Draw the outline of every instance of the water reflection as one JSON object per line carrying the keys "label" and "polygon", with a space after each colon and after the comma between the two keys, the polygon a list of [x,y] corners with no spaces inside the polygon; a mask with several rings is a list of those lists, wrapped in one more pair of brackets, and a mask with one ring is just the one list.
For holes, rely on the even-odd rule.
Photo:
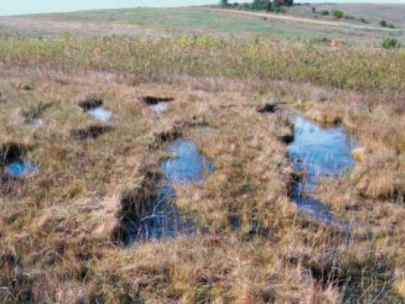
{"label": "water reflection", "polygon": [[27,174],[37,173],[38,169],[37,167],[21,159],[17,159],[4,166],[4,173],[12,177],[17,178]]}
{"label": "water reflection", "polygon": [[351,152],[355,145],[355,141],[346,133],[344,127],[322,127],[300,116],[296,116],[294,120],[295,125],[294,128],[295,139],[289,146],[289,156],[294,162],[295,170],[305,172],[305,178],[298,181],[293,184],[293,192],[294,200],[299,208],[314,218],[327,224],[332,225],[334,221],[334,215],[326,206],[317,200],[311,199],[311,195],[318,178],[327,177],[337,174],[341,174],[346,170],[351,168],[354,164],[351,156]]}
{"label": "water reflection", "polygon": [[173,186],[178,185],[197,184],[202,183],[205,177],[213,172],[212,164],[201,155],[192,141],[182,139],[178,139],[169,145],[168,150],[176,156],[165,160],[161,164],[161,168],[165,173],[165,177],[159,186],[157,195],[148,203],[151,210],[150,215],[143,218],[140,223],[134,223],[130,229],[130,239],[128,243],[138,241],[151,239],[174,238],[180,235],[190,235],[195,233],[195,226],[191,215],[180,211],[176,206],[176,194]]}
{"label": "water reflection", "polygon": [[102,107],[96,107],[96,108],[89,110],[87,113],[91,116],[100,121],[104,122],[108,122],[112,117],[113,113],[110,111]]}

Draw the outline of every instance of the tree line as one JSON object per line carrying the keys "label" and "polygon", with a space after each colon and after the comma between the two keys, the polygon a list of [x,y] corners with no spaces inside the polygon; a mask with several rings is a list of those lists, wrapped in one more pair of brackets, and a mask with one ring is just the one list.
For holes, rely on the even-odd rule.
{"label": "tree line", "polygon": [[294,2],[294,0],[254,0],[253,3],[245,3],[241,4],[237,3],[230,4],[228,0],[220,0],[220,6],[225,8],[228,7],[233,7],[245,9],[256,10],[277,11],[282,7],[285,6],[293,6]]}

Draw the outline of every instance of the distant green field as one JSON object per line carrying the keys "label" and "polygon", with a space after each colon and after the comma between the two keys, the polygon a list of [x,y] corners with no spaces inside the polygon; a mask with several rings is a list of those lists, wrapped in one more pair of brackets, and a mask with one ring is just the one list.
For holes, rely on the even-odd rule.
{"label": "distant green field", "polygon": [[56,20],[68,22],[86,22],[109,23],[121,23],[139,25],[151,28],[172,32],[178,32],[185,33],[196,32],[227,34],[264,34],[284,36],[309,38],[322,36],[326,34],[324,30],[313,28],[304,28],[300,25],[291,24],[280,22],[268,21],[257,18],[249,18],[211,12],[198,9],[167,9],[145,8],[138,8],[134,9],[108,10],[81,12],[62,14],[43,15],[33,16],[35,18],[49,20]]}
{"label": "distant green field", "polygon": [[[243,16],[209,11],[202,8],[179,8],[175,9],[139,8],[134,9],[104,10],[54,14],[35,15],[13,18],[13,22],[5,18],[0,18],[0,36],[10,35],[11,29],[17,28],[23,36],[40,37],[43,33],[47,37],[58,36],[65,31],[69,32],[74,36],[102,36],[115,35],[137,37],[166,35],[197,35],[201,34],[225,37],[241,37],[253,39],[259,36],[264,38],[269,37],[284,37],[303,40],[324,41],[335,39],[342,40],[354,45],[368,43],[378,44],[390,33],[345,27],[329,26],[306,24],[260,17]],[[403,32],[397,32],[397,38],[403,40]],[[28,25],[19,25],[19,19],[29,23]]]}

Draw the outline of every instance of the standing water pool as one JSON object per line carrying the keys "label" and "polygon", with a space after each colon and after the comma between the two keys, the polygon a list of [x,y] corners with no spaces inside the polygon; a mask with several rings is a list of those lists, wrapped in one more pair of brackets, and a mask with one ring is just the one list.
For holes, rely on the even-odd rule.
{"label": "standing water pool", "polygon": [[295,116],[294,121],[294,140],[288,147],[289,156],[294,162],[295,169],[300,172],[305,172],[305,178],[293,183],[293,198],[298,208],[317,220],[330,225],[334,225],[334,214],[321,202],[311,198],[318,178],[322,178],[341,174],[352,167],[354,163],[351,156],[351,152],[355,145],[354,139],[350,137],[342,126],[332,127],[322,127],[300,116]]}
{"label": "standing water pool", "polygon": [[112,117],[113,113],[110,111],[100,106],[92,109],[87,112],[89,115],[98,120],[104,122],[108,122]]}
{"label": "standing water pool", "polygon": [[161,182],[159,186],[157,195],[148,204],[152,211],[150,215],[142,219],[140,223],[134,224],[130,231],[128,243],[132,243],[138,241],[153,239],[172,238],[184,235],[192,235],[195,231],[195,227],[192,219],[192,215],[182,212],[176,207],[175,198],[176,194],[174,188],[175,185],[180,185],[199,184],[203,182],[205,176],[212,174],[213,170],[212,164],[203,156],[198,152],[194,142],[183,139],[178,139],[169,145],[168,149],[170,153],[174,154],[174,158],[169,158],[161,162],[161,167],[165,174],[165,178]]}
{"label": "standing water pool", "polygon": [[38,168],[35,166],[21,159],[17,159],[4,166],[4,173],[12,177],[17,178],[27,174],[32,174],[37,172]]}

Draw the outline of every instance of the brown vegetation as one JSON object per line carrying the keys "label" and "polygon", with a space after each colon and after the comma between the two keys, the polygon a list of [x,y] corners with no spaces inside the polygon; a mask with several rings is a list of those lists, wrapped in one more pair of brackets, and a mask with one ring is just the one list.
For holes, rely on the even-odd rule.
{"label": "brown vegetation", "polygon": [[[36,142],[30,157],[39,163],[39,172],[20,185],[20,191],[1,197],[1,266],[0,282],[5,292],[1,294],[5,303],[24,302],[116,302],[137,301],[156,302],[179,301],[187,303],[221,301],[239,303],[264,303],[270,301],[292,303],[298,300],[308,303],[337,302],[340,298],[336,285],[325,277],[319,282],[320,270],[329,271],[314,258],[316,253],[321,255],[340,242],[335,233],[298,215],[288,197],[289,176],[291,172],[286,156],[286,146],[278,140],[279,134],[291,130],[282,116],[262,116],[255,111],[264,97],[257,95],[257,102],[250,99],[255,89],[219,81],[190,79],[171,85],[145,83],[135,87],[125,86],[117,75],[64,75],[64,85],[51,81],[57,76],[53,73],[44,73],[36,77],[34,93],[6,91],[9,95],[18,94],[14,105],[4,104],[1,112],[2,140],[25,133],[26,142]],[[176,188],[179,208],[193,212],[201,233],[195,237],[139,244],[126,248],[116,244],[117,228],[128,215],[143,215],[133,209],[144,201],[145,180],[154,182],[147,176],[165,155],[164,142],[150,150],[157,134],[170,134],[173,126],[180,128],[184,136],[194,139],[201,151],[214,162],[215,173],[201,185]],[[87,126],[91,119],[77,108],[77,99],[89,90],[101,92],[115,113],[110,132],[92,141],[74,143],[65,132]],[[25,105],[25,99],[47,99],[53,104],[43,116],[47,127],[40,128],[8,120],[9,116]],[[157,119],[145,105],[132,102],[142,96],[162,92],[175,96],[176,100],[164,116]],[[19,72],[3,71],[1,87],[7,90],[8,83],[21,76]],[[201,121],[216,128],[200,137],[194,126]],[[221,89],[221,93],[211,94],[212,84]],[[236,105],[226,110],[222,106],[227,104]],[[321,242],[316,235],[323,235]]]}
{"label": "brown vegetation", "polygon": [[[401,78],[403,70],[392,64],[383,69],[384,63],[403,56],[400,52],[367,53],[365,61],[354,51],[333,54],[341,57],[331,63],[329,55],[322,50],[315,54],[305,46],[297,46],[303,57],[286,56],[276,70],[290,66],[278,79],[266,69],[277,62],[272,60],[279,51],[267,45],[252,46],[241,44],[237,51],[247,56],[226,55],[232,48],[210,39],[204,41],[176,40],[169,51],[156,42],[156,48],[140,55],[140,60],[153,56],[140,65],[125,65],[122,59],[140,46],[128,42],[126,51],[111,44],[98,41],[102,47],[101,57],[86,62],[88,54],[63,60],[60,53],[82,50],[83,42],[69,45],[54,43],[54,54],[39,43],[34,61],[22,42],[2,42],[4,68],[1,72],[0,90],[10,102],[0,104],[0,156],[8,158],[7,146],[16,154],[20,147],[30,147],[23,155],[40,166],[37,174],[7,181],[7,189],[0,198],[0,295],[4,303],[245,303],[339,303],[345,301],[402,303],[404,294],[404,229],[403,182],[405,141],[403,135],[405,123],[402,99],[403,88],[390,81]],[[316,222],[296,209],[289,195],[289,186],[294,176],[285,143],[293,139],[292,124],[284,111],[258,114],[257,109],[271,100],[326,124],[342,122],[357,138],[364,150],[353,151],[357,162],[353,172],[322,181],[317,187],[317,195],[337,213],[351,224],[350,240],[337,229]],[[158,162],[169,156],[166,147],[169,142],[181,136],[193,140],[201,153],[213,162],[215,172],[201,184],[175,187],[177,207],[193,216],[197,229],[196,235],[169,240],[141,242],[125,248],[120,241],[125,236],[124,221],[142,218],[149,211],[145,204],[161,176]],[[115,114],[109,123],[98,125],[78,107],[78,100],[94,94]],[[157,117],[143,101],[145,96],[169,96],[173,99],[164,115]],[[57,70],[52,71],[11,68],[20,59],[20,65],[44,64]],[[24,123],[23,118],[40,115],[46,125],[41,128]],[[306,81],[348,89],[357,89],[357,92],[311,85]],[[180,44],[189,57],[177,64]],[[16,83],[30,83],[32,90],[17,90]],[[358,77],[355,62],[369,69]],[[93,71],[105,69],[107,57],[113,68],[105,73]],[[213,126],[209,132],[202,132],[197,126]],[[208,65],[199,63],[197,58],[208,58]],[[321,65],[326,62],[336,70],[330,71]],[[115,70],[139,72],[135,74],[113,72]],[[232,66],[234,70],[224,73],[224,66]],[[4,188],[5,180],[2,175],[0,190]],[[258,77],[249,79],[244,72]],[[217,76],[233,76],[229,80]],[[371,93],[362,92],[371,87]],[[145,68],[152,61],[153,67]]]}

